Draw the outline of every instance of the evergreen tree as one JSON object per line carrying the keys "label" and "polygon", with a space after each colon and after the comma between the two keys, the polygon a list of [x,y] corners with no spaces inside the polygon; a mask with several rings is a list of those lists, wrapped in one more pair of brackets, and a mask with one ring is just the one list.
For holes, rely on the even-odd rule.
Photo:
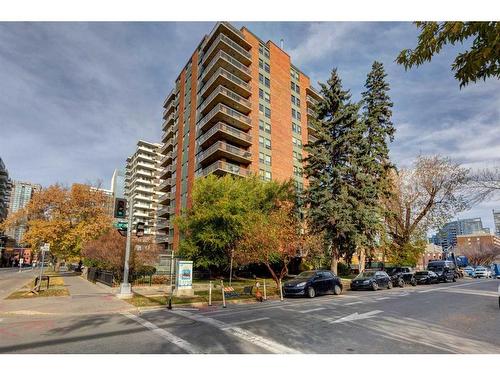
{"label": "evergreen tree", "polygon": [[392,114],[391,109],[393,105],[388,94],[389,86],[385,80],[386,74],[382,63],[375,61],[365,83],[366,91],[362,93],[363,113],[363,119],[361,127],[363,135],[360,145],[357,149],[357,159],[358,173],[356,174],[359,186],[357,224],[362,239],[359,254],[363,256],[367,249],[373,248],[379,235],[384,215],[381,200],[390,196],[391,187],[389,177],[390,170],[394,167],[390,161],[388,143],[393,141],[395,129],[391,120]]}
{"label": "evergreen tree", "polygon": [[362,124],[359,120],[359,105],[353,104],[350,100],[351,96],[348,90],[343,90],[341,80],[334,68],[326,84],[321,84],[321,92],[323,99],[316,106],[316,119],[310,120],[317,131],[317,140],[306,145],[307,156],[304,171],[309,180],[309,185],[305,193],[305,202],[308,208],[308,217],[311,226],[315,231],[324,233],[330,245],[331,269],[337,273],[337,264],[340,257],[352,253],[360,239],[356,225],[358,210],[359,184],[356,177],[359,169],[357,165],[360,146],[363,134]]}

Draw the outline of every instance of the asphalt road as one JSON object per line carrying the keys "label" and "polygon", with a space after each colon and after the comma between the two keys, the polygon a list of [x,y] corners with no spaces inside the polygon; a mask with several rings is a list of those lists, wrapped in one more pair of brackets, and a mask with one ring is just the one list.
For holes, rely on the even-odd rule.
{"label": "asphalt road", "polygon": [[327,295],[311,299],[292,299],[243,305],[230,305],[225,309],[218,307],[199,309],[176,309],[169,311],[164,308],[135,314],[130,313],[86,316],[0,316],[0,352],[5,353],[491,353],[500,354],[500,310],[498,304],[498,280],[478,280],[466,279],[453,283],[425,286],[397,288],[391,290],[348,292],[340,296]]}
{"label": "asphalt road", "polygon": [[30,268],[24,268],[21,273],[18,268],[0,268],[0,300],[6,297],[18,289],[23,286],[30,280],[36,276],[36,272]]}

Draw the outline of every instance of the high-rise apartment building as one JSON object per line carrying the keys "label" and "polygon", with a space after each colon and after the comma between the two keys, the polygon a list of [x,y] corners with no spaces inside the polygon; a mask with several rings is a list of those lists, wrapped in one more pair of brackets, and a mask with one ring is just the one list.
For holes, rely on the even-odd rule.
{"label": "high-rise apartment building", "polygon": [[494,231],[496,236],[500,237],[500,210],[493,210],[494,227],[495,227]]}
{"label": "high-rise apartment building", "polygon": [[435,237],[433,242],[438,245],[440,245],[445,249],[449,247],[453,247],[457,245],[457,236],[467,235],[481,233],[489,233],[489,228],[485,228],[483,227],[481,218],[472,218],[468,219],[462,219],[447,223],[443,227]]}
{"label": "high-rise apartment building", "polygon": [[[12,183],[12,188],[10,196],[9,209],[9,214],[12,214],[23,208],[28,204],[32,197],[35,193],[41,191],[41,185],[28,182],[14,181]],[[16,244],[21,245],[22,243],[22,239],[26,230],[26,226],[21,224],[7,233],[7,235],[15,240]]]}
{"label": "high-rise apartment building", "polygon": [[[160,156],[159,151],[162,145],[139,140],[135,153],[127,159],[124,190],[125,198],[132,200],[133,211],[132,215],[133,229],[138,222],[145,222],[144,234],[153,236],[157,235],[156,225],[162,223],[157,221],[158,186],[160,182],[158,178],[158,172],[157,164]],[[129,211],[127,207],[127,216]]]}
{"label": "high-rise apartment building", "polygon": [[8,212],[8,207],[10,198],[11,184],[8,173],[8,171],[2,159],[0,157],[0,222],[4,220],[7,216]]}
{"label": "high-rise apartment building", "polygon": [[[172,215],[179,215],[182,209],[190,206],[194,179],[213,173],[217,175],[230,174],[244,177],[252,173],[260,175],[263,180],[282,180],[293,178],[298,188],[305,186],[302,172],[303,146],[313,137],[314,131],[308,124],[308,117],[315,115],[309,106],[322,97],[311,87],[310,79],[291,62],[290,56],[272,41],[264,42],[244,27],[240,30],[225,22],[216,23],[209,35],[204,36],[176,79],[175,86],[164,101],[162,152],[160,177],[164,179],[159,188],[162,193],[160,197],[158,216],[171,222]],[[179,233],[168,223],[167,248],[179,246]]]}

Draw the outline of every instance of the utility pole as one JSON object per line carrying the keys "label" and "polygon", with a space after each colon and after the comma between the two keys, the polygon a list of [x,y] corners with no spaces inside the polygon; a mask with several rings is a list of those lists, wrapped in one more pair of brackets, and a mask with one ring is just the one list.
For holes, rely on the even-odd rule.
{"label": "utility pole", "polygon": [[167,308],[171,310],[172,308],[173,287],[174,283],[173,284],[174,268],[174,251],[175,250],[171,249],[171,254],[170,273],[170,291],[168,304]]}
{"label": "utility pole", "polygon": [[119,293],[116,297],[123,298],[131,298],[133,295],[129,281],[129,262],[131,246],[131,239],[133,220],[132,221],[133,211],[133,196],[130,196],[128,200],[128,221],[126,243],[125,256],[124,267],[123,280],[121,284]]}

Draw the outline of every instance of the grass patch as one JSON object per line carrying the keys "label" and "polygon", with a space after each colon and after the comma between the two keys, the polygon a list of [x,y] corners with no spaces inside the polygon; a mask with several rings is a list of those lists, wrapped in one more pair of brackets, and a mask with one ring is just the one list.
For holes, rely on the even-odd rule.
{"label": "grass patch", "polygon": [[[168,295],[158,296],[147,296],[139,294],[134,294],[134,296],[126,301],[135,306],[138,307],[165,306],[168,302],[169,299]],[[208,304],[209,298],[209,293],[207,289],[202,291],[195,291],[195,295],[190,297],[179,297],[173,296],[172,301],[173,304],[186,304],[200,302]],[[232,287],[240,294],[238,297],[226,298],[226,302],[245,300],[255,300],[255,286],[251,295],[247,295],[243,294],[243,287],[249,285],[248,281],[239,283],[233,282]],[[212,290],[212,302],[222,302],[222,295],[220,285]],[[267,297],[269,298],[279,296],[279,290],[274,286],[270,287],[266,286]],[[262,285],[259,292],[263,293]]]}
{"label": "grass patch", "polygon": [[42,281],[41,286],[40,292],[38,294],[30,293],[30,292],[35,286],[35,279],[29,282],[19,290],[10,295],[5,299],[22,299],[26,298],[49,297],[70,296],[69,290],[65,286],[63,278],[57,273],[52,271],[47,271],[49,272],[44,272],[44,276],[50,276],[50,282],[48,290],[47,288],[47,280]]}
{"label": "grass patch", "polygon": [[29,290],[20,290],[13,293],[5,299],[23,299],[28,298],[47,297],[51,297],[70,296],[69,292],[67,288],[60,288],[56,289],[50,288],[49,290],[44,289],[40,291],[38,295],[29,292]]}

